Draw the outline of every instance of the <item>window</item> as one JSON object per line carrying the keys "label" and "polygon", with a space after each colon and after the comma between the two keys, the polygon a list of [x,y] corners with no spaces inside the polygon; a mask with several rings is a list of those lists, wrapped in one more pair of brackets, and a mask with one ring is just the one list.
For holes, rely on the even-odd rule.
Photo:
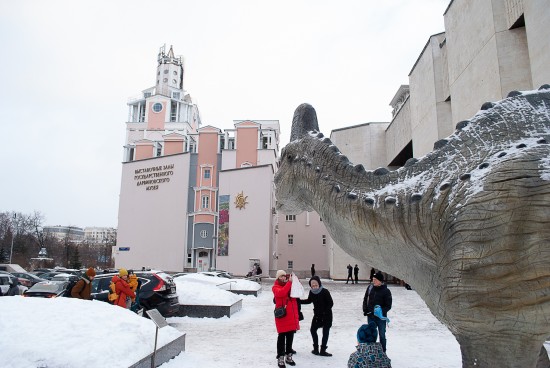
{"label": "window", "polygon": [[144,92],[144,98],[148,98],[151,97],[151,92]]}
{"label": "window", "polygon": [[207,230],[201,230],[200,232],[200,236],[201,238],[205,238],[209,235],[208,234]]}
{"label": "window", "polygon": [[169,71],[166,69],[164,70],[164,74],[168,74]]}
{"label": "window", "polygon": [[192,263],[192,255],[193,254],[189,253],[187,255],[187,263],[190,264]]}
{"label": "window", "polygon": [[177,84],[177,80],[175,79],[173,79],[172,82],[173,84]]}
{"label": "window", "polygon": [[162,156],[162,145],[158,145],[156,151],[156,157],[158,157]]}
{"label": "window", "polygon": [[162,104],[157,102],[157,103],[154,104],[152,108],[155,113],[159,113],[163,109],[163,105]]}
{"label": "window", "polygon": [[168,78],[163,78],[163,82],[165,83],[168,82]]}
{"label": "window", "polygon": [[322,235],[322,245],[326,245],[327,242],[326,235]]}
{"label": "window", "polygon": [[293,240],[293,236],[294,235],[290,234],[288,236],[288,245],[292,245],[294,244]]}
{"label": "window", "polygon": [[176,122],[177,120],[177,102],[173,101],[171,101],[171,108],[170,121],[172,122]]}
{"label": "window", "polygon": [[173,71],[173,74],[176,75],[177,75],[177,71]]}
{"label": "window", "polygon": [[172,98],[175,99],[179,100],[180,98],[180,92],[172,92]]}
{"label": "window", "polygon": [[287,222],[296,221],[296,215],[286,215],[286,220]]}
{"label": "window", "polygon": [[209,179],[211,176],[210,169],[204,169],[204,177],[205,179]]}
{"label": "window", "polygon": [[202,208],[204,209],[208,209],[209,207],[209,199],[210,199],[208,195],[204,195],[203,197],[202,195]]}
{"label": "window", "polygon": [[288,269],[293,269],[293,261],[291,261],[289,260],[287,264],[288,268],[287,266]]}

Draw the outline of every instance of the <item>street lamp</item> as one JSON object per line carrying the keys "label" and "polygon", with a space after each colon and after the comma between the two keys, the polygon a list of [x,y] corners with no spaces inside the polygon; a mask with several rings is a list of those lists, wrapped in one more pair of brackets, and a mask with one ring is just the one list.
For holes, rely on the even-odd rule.
{"label": "street lamp", "polygon": [[[13,252],[14,238],[15,235],[12,230],[12,233],[11,246],[10,253],[9,264],[12,264],[12,256]],[[14,213],[13,217],[14,223],[16,220],[16,213]],[[16,226],[17,228],[17,223]]]}

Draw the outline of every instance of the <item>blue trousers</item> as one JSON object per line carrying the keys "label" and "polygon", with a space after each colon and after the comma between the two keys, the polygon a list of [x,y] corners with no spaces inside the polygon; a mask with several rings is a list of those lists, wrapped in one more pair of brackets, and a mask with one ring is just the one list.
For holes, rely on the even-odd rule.
{"label": "blue trousers", "polygon": [[383,351],[386,352],[386,321],[379,318],[375,316],[368,315],[368,322],[372,322],[371,321],[375,322],[378,328],[379,334],[380,342],[383,348]]}

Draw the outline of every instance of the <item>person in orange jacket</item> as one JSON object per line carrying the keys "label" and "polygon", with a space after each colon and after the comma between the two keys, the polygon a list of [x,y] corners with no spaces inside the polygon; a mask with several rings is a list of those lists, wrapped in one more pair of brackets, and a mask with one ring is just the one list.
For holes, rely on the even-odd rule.
{"label": "person in orange jacket", "polygon": [[114,304],[127,309],[130,309],[132,299],[136,297],[135,293],[132,290],[128,282],[128,272],[125,268],[121,268],[118,275],[113,276],[112,281],[115,285],[116,295],[117,293],[118,297]]}

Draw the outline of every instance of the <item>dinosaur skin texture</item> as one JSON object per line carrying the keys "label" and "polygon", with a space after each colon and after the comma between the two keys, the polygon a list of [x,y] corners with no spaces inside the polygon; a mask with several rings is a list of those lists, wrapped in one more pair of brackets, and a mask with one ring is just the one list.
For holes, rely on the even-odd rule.
{"label": "dinosaur skin texture", "polygon": [[544,342],[550,335],[550,85],[544,85],[537,91],[511,92],[506,99],[495,103],[485,103],[473,118],[459,123],[454,134],[435,143],[433,151],[418,159],[411,159],[399,170],[391,171],[381,168],[367,172],[362,165],[354,166],[319,130],[315,110],[308,104],[299,105],[294,115],[290,143],[282,150],[279,168],[275,178],[278,211],[289,215],[313,210],[319,213],[332,238],[349,254],[410,283],[435,316],[453,333],[461,347],[463,367],[536,367]]}

